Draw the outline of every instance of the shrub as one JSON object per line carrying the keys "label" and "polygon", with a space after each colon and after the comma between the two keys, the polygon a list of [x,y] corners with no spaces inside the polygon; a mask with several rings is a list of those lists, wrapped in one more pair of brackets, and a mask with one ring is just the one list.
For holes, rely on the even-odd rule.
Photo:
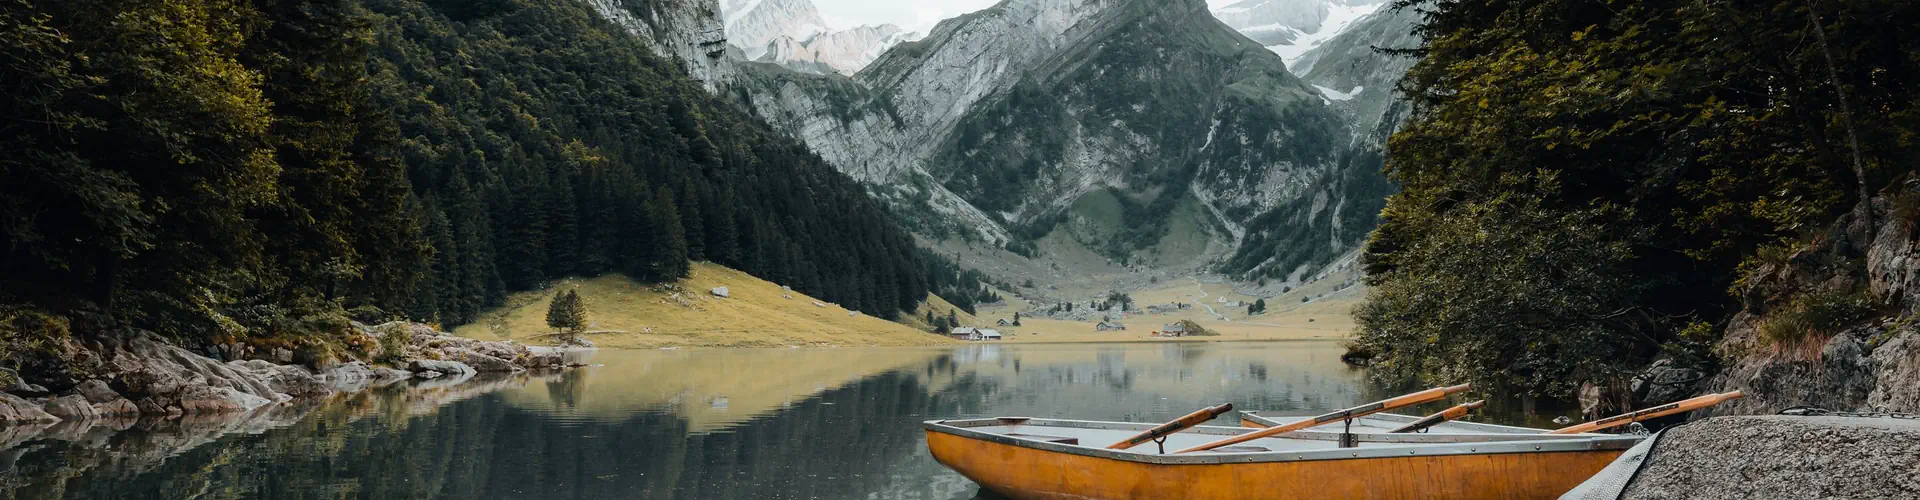
{"label": "shrub", "polygon": [[70,324],[66,317],[46,313],[32,308],[12,306],[0,306],[0,365],[19,368],[23,374],[62,370],[66,368],[66,360],[72,352]]}
{"label": "shrub", "polygon": [[396,362],[405,358],[405,349],[411,344],[412,334],[410,325],[402,322],[395,322],[376,327],[375,332],[378,336],[380,350],[378,356],[379,361]]}
{"label": "shrub", "polygon": [[1871,317],[1875,311],[1874,302],[1865,290],[1837,291],[1824,289],[1793,297],[1786,305],[1771,310],[1758,328],[1761,340],[1768,345],[1779,347],[1802,345],[1810,341],[1823,340],[1864,319]]}
{"label": "shrub", "polygon": [[394,318],[382,309],[376,306],[370,305],[362,305],[353,308],[348,311],[348,317],[355,321],[358,321],[365,324],[377,324],[385,322]]}

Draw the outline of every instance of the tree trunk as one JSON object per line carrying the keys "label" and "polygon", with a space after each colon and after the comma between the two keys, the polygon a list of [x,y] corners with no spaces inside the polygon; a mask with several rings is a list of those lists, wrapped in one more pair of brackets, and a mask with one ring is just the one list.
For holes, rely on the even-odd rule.
{"label": "tree trunk", "polygon": [[1842,123],[1847,135],[1851,156],[1851,167],[1856,178],[1858,202],[1854,210],[1857,223],[1864,224],[1864,230],[1855,243],[1863,248],[1876,230],[1871,205],[1871,193],[1865,171],[1857,132],[1851,115],[1849,101],[1844,87],[1838,75],[1837,66],[1822,23],[1815,7],[1814,0],[1807,0],[1809,16],[1812,23],[1816,39],[1822,52],[1830,83],[1834,88],[1838,98]]}

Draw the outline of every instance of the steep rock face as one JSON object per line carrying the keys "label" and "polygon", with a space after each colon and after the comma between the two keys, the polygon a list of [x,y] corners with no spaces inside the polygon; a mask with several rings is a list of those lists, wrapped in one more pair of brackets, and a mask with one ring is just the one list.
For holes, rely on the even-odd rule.
{"label": "steep rock face", "polygon": [[739,50],[739,57],[745,60],[778,64],[797,71],[819,74],[834,73],[852,75],[872,62],[894,45],[917,38],[918,34],[908,32],[894,25],[861,26],[842,30],[829,26],[811,0],[728,0],[723,4],[729,45]]}
{"label": "steep rock face", "polygon": [[607,19],[650,43],[657,55],[676,61],[684,67],[692,77],[703,82],[709,91],[717,92],[733,80],[735,71],[732,63],[726,56],[728,40],[720,14],[719,0],[583,0]]}
{"label": "steep rock face", "polygon": [[[1920,413],[1920,325],[1916,325],[1915,312],[1920,310],[1920,297],[1911,278],[1920,272],[1920,252],[1916,252],[1916,219],[1891,208],[1892,202],[1877,201],[1877,231],[1868,238],[1850,234],[1851,215],[1836,223],[1826,235],[1782,262],[1760,266],[1741,293],[1745,308],[1733,317],[1717,350],[1730,357],[1726,367],[1706,384],[1707,392],[1744,391],[1748,397],[1713,408],[1715,414],[1769,414],[1792,406],[1811,405],[1841,411],[1872,410]],[[1830,336],[1809,333],[1798,343],[1767,339],[1768,323],[1792,314],[1795,294],[1846,294],[1859,293],[1883,312],[1847,325],[1828,325],[1842,329]]]}
{"label": "steep rock face", "polygon": [[875,26],[863,26],[847,30],[819,33],[807,38],[782,37],[769,43],[758,60],[782,65],[797,70],[823,74],[829,72],[852,75],[864,68],[893,46],[914,39],[917,35],[890,24]]}
{"label": "steep rock face", "polygon": [[1322,91],[1331,105],[1343,115],[1360,142],[1381,146],[1406,118],[1409,110],[1405,102],[1394,94],[1394,88],[1416,61],[1413,56],[1382,53],[1375,48],[1394,49],[1416,49],[1421,41],[1414,31],[1421,15],[1413,8],[1399,9],[1384,7],[1355,22],[1351,28],[1304,54],[1289,67],[1305,81]]}
{"label": "steep rock face", "polygon": [[1376,226],[1386,196],[1396,189],[1384,177],[1384,143],[1406,118],[1411,108],[1392,91],[1413,63],[1413,58],[1379,53],[1374,48],[1415,48],[1420,43],[1413,30],[1420,18],[1415,10],[1380,7],[1326,42],[1311,49],[1288,67],[1319,92],[1324,102],[1341,117],[1351,135],[1340,142],[1343,150],[1335,177],[1323,179],[1313,192],[1324,202],[1265,213],[1246,224],[1246,236],[1223,270],[1245,276],[1263,276],[1298,282],[1311,266],[1336,258]]}
{"label": "steep rock face", "polygon": [[830,31],[814,4],[808,0],[727,0],[724,5],[725,27],[729,43],[742,49],[749,60],[759,60],[768,53],[769,44],[779,40],[797,43]]}
{"label": "steep rock face", "polygon": [[1226,24],[1285,58],[1290,67],[1307,52],[1338,36],[1357,24],[1363,17],[1382,9],[1383,0],[1245,0],[1213,10],[1213,14]]}
{"label": "steep rock face", "polygon": [[1062,49],[1087,42],[1069,31],[1079,26],[1082,33],[1096,31],[1089,20],[1110,11],[1120,0],[1008,0],[995,7],[941,22],[925,40],[903,44],[888,52],[855,77],[861,84],[889,97],[907,132],[901,157],[895,158],[909,164],[928,157],[940,146],[965,114],[985,98],[1008,90],[1030,71]]}

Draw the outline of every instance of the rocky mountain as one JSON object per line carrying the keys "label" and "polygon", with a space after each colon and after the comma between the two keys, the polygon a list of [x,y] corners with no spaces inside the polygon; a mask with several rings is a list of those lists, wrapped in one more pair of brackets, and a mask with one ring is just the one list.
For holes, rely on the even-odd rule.
{"label": "rocky mountain", "polygon": [[793,69],[823,74],[830,72],[851,75],[868,65],[894,45],[917,38],[918,34],[905,31],[897,26],[889,25],[863,26],[852,29],[820,33],[803,40],[783,36],[768,43],[758,61],[776,63]]}
{"label": "rocky mountain", "polygon": [[768,50],[768,44],[780,39],[807,40],[830,30],[814,4],[808,0],[727,0],[721,5],[730,44],[742,49],[749,59],[760,59]]}
{"label": "rocky mountain", "polygon": [[[1383,0],[1244,0],[1212,10],[1214,15],[1228,25],[1283,57],[1290,67],[1306,53],[1345,32],[1363,18],[1381,9],[1387,2]],[[1296,74],[1304,73],[1296,69]]]}
{"label": "rocky mountain", "polygon": [[650,42],[657,55],[678,61],[693,78],[703,81],[709,91],[718,92],[734,75],[733,63],[726,57],[727,33],[720,17],[719,0],[582,0],[599,12],[602,16],[640,38]]}
{"label": "rocky mountain", "polygon": [[1413,33],[1421,15],[1414,9],[1393,9],[1389,5],[1362,17],[1341,33],[1303,54],[1289,66],[1298,75],[1321,91],[1346,118],[1358,138],[1375,145],[1381,145],[1407,114],[1407,107],[1394,94],[1394,87],[1416,60],[1410,56],[1384,53],[1377,49],[1411,49],[1419,46],[1419,37]]}
{"label": "rocky mountain", "polygon": [[[1325,103],[1339,115],[1352,136],[1346,141],[1339,171],[1345,175],[1331,204],[1347,210],[1330,219],[1305,219],[1277,214],[1248,223],[1252,229],[1223,269],[1230,272],[1258,274],[1262,268],[1284,268],[1324,261],[1319,248],[1341,248],[1340,242],[1361,238],[1377,224],[1379,211],[1384,207],[1383,195],[1397,189],[1384,179],[1384,147],[1387,140],[1407,118],[1411,108],[1393,92],[1397,83],[1415,61],[1411,57],[1383,53],[1375,49],[1416,48],[1419,40],[1412,31],[1420,18],[1416,9],[1394,9],[1389,5],[1355,20],[1342,32],[1302,54],[1289,68],[1322,95]],[[1333,235],[1329,244],[1318,240],[1329,234]]]}
{"label": "rocky mountain", "polygon": [[831,72],[851,75],[876,59],[888,48],[919,36],[893,25],[862,26],[841,30],[832,29],[810,0],[726,0],[723,7],[729,44],[739,49],[745,59],[778,64],[800,71],[824,74]]}
{"label": "rocky mountain", "polygon": [[1372,222],[1351,204],[1386,194],[1375,160],[1370,170],[1349,172],[1348,145],[1353,135],[1330,96],[1288,72],[1282,57],[1216,19],[1201,0],[1009,0],[991,8],[942,22],[923,40],[898,45],[853,77],[806,74],[770,64],[742,65],[744,92],[762,117],[804,140],[831,163],[865,182],[931,237],[968,234],[1019,251],[1065,245],[1082,247],[1113,259],[1159,266],[1211,266],[1225,262],[1245,240],[1279,232],[1302,237],[1292,249],[1262,245],[1263,258],[1238,258],[1231,271],[1248,276],[1295,276],[1354,247]]}

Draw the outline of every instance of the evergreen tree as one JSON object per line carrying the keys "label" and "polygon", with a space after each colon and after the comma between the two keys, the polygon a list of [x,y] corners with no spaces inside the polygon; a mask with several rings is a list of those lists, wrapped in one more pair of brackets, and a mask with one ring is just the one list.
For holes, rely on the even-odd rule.
{"label": "evergreen tree", "polygon": [[651,258],[653,271],[649,278],[655,281],[675,281],[689,276],[688,245],[685,238],[684,228],[672,191],[662,186],[648,203],[648,213],[651,219],[649,224],[654,232],[652,243],[654,252]]}
{"label": "evergreen tree", "polygon": [[546,275],[555,277],[570,275],[579,271],[579,238],[578,209],[571,181],[564,177],[547,183],[544,195],[545,221],[550,233],[546,239]]}
{"label": "evergreen tree", "polygon": [[559,331],[574,334],[581,332],[585,327],[587,320],[587,313],[585,305],[578,295],[576,290],[570,289],[564,293],[557,293],[551,301],[546,317],[547,325]]}

